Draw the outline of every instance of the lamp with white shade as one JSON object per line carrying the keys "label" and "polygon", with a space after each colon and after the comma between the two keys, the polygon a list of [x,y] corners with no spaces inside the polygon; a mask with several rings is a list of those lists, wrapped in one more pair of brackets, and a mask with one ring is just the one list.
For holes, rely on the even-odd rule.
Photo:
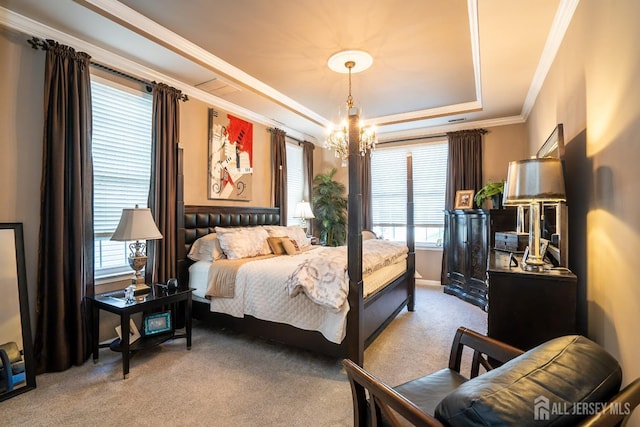
{"label": "lamp with white shade", "polygon": [[150,288],[145,284],[142,276],[141,271],[145,266],[147,261],[146,248],[146,240],[151,240],[162,239],[162,235],[158,229],[152,216],[149,208],[140,208],[136,205],[135,209],[123,209],[119,223],[110,240],[119,241],[136,241],[129,245],[130,252],[128,260],[131,267],[134,271],[134,275],[132,279],[132,284],[136,286],[135,295],[149,292]]}
{"label": "lamp with white shade", "polygon": [[297,203],[294,218],[301,218],[301,226],[307,233],[307,219],[312,219],[316,217],[313,213],[309,202],[302,200],[301,202]]}
{"label": "lamp with white shade", "polygon": [[541,203],[554,203],[566,201],[566,197],[562,161],[556,158],[534,158],[510,162],[505,187],[503,205],[510,206],[529,205],[529,254],[525,261],[524,269],[528,271],[544,271],[543,255],[540,250],[540,233]]}

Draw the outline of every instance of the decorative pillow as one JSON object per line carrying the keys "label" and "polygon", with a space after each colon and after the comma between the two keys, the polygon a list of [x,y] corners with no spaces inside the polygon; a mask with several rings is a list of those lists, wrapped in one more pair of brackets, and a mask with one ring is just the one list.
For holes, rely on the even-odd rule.
{"label": "decorative pillow", "polygon": [[268,237],[267,240],[268,244],[270,247],[272,252],[276,255],[282,255],[286,253],[286,251],[283,245],[283,241],[288,239],[287,235],[284,237]]}
{"label": "decorative pillow", "polygon": [[282,244],[285,250],[288,255],[293,255],[297,254],[301,252],[301,249],[299,245],[296,240],[288,238],[281,238]]}
{"label": "decorative pillow", "polygon": [[229,259],[236,259],[271,254],[271,249],[267,241],[268,235],[267,231],[260,227],[248,227],[228,228],[216,227],[215,230],[219,239],[221,248]]}
{"label": "decorative pillow", "polygon": [[363,242],[364,240],[377,239],[377,237],[375,233],[371,231],[367,230],[363,230],[361,234],[362,236]]}
{"label": "decorative pillow", "polygon": [[311,239],[307,237],[305,231],[299,226],[264,226],[264,228],[268,233],[270,237],[288,237],[295,240],[301,248],[311,245]]}
{"label": "decorative pillow", "polygon": [[226,257],[220,245],[220,243],[216,233],[211,233],[197,239],[192,245],[187,257],[194,261],[205,261],[212,262]]}

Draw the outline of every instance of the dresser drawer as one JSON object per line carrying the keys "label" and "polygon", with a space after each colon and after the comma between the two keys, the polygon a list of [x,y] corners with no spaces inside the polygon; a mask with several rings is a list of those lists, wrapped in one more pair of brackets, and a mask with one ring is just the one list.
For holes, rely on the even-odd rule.
{"label": "dresser drawer", "polygon": [[508,232],[495,232],[495,249],[504,251],[515,252],[523,252],[528,244],[528,237],[529,237],[527,233]]}

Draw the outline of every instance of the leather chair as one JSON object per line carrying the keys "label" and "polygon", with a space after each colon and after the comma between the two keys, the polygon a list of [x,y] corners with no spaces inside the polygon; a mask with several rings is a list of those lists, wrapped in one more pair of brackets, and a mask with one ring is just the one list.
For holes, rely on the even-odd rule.
{"label": "leather chair", "polygon": [[[582,336],[566,336],[549,341],[525,353],[518,349],[465,328],[459,328],[453,342],[447,368],[392,388],[347,358],[343,362],[351,385],[354,410],[354,425],[359,427],[384,425],[399,426],[402,420],[417,426],[555,425],[607,426],[620,424],[640,402],[640,379],[636,379],[619,393],[622,375],[619,363],[600,346]],[[460,372],[464,346],[473,350],[469,376],[465,377]]]}
{"label": "leather chair", "polygon": [[16,385],[25,382],[26,378],[24,362],[20,350],[15,342],[9,342],[4,344],[0,345],[0,392],[8,391],[12,391]]}

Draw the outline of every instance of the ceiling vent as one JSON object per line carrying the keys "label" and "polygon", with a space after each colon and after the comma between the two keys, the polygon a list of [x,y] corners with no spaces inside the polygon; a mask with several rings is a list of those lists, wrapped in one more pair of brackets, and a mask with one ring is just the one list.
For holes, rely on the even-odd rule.
{"label": "ceiling vent", "polygon": [[215,78],[210,80],[196,85],[197,88],[205,91],[219,97],[223,97],[239,91],[241,90],[237,87],[232,85],[218,78]]}

